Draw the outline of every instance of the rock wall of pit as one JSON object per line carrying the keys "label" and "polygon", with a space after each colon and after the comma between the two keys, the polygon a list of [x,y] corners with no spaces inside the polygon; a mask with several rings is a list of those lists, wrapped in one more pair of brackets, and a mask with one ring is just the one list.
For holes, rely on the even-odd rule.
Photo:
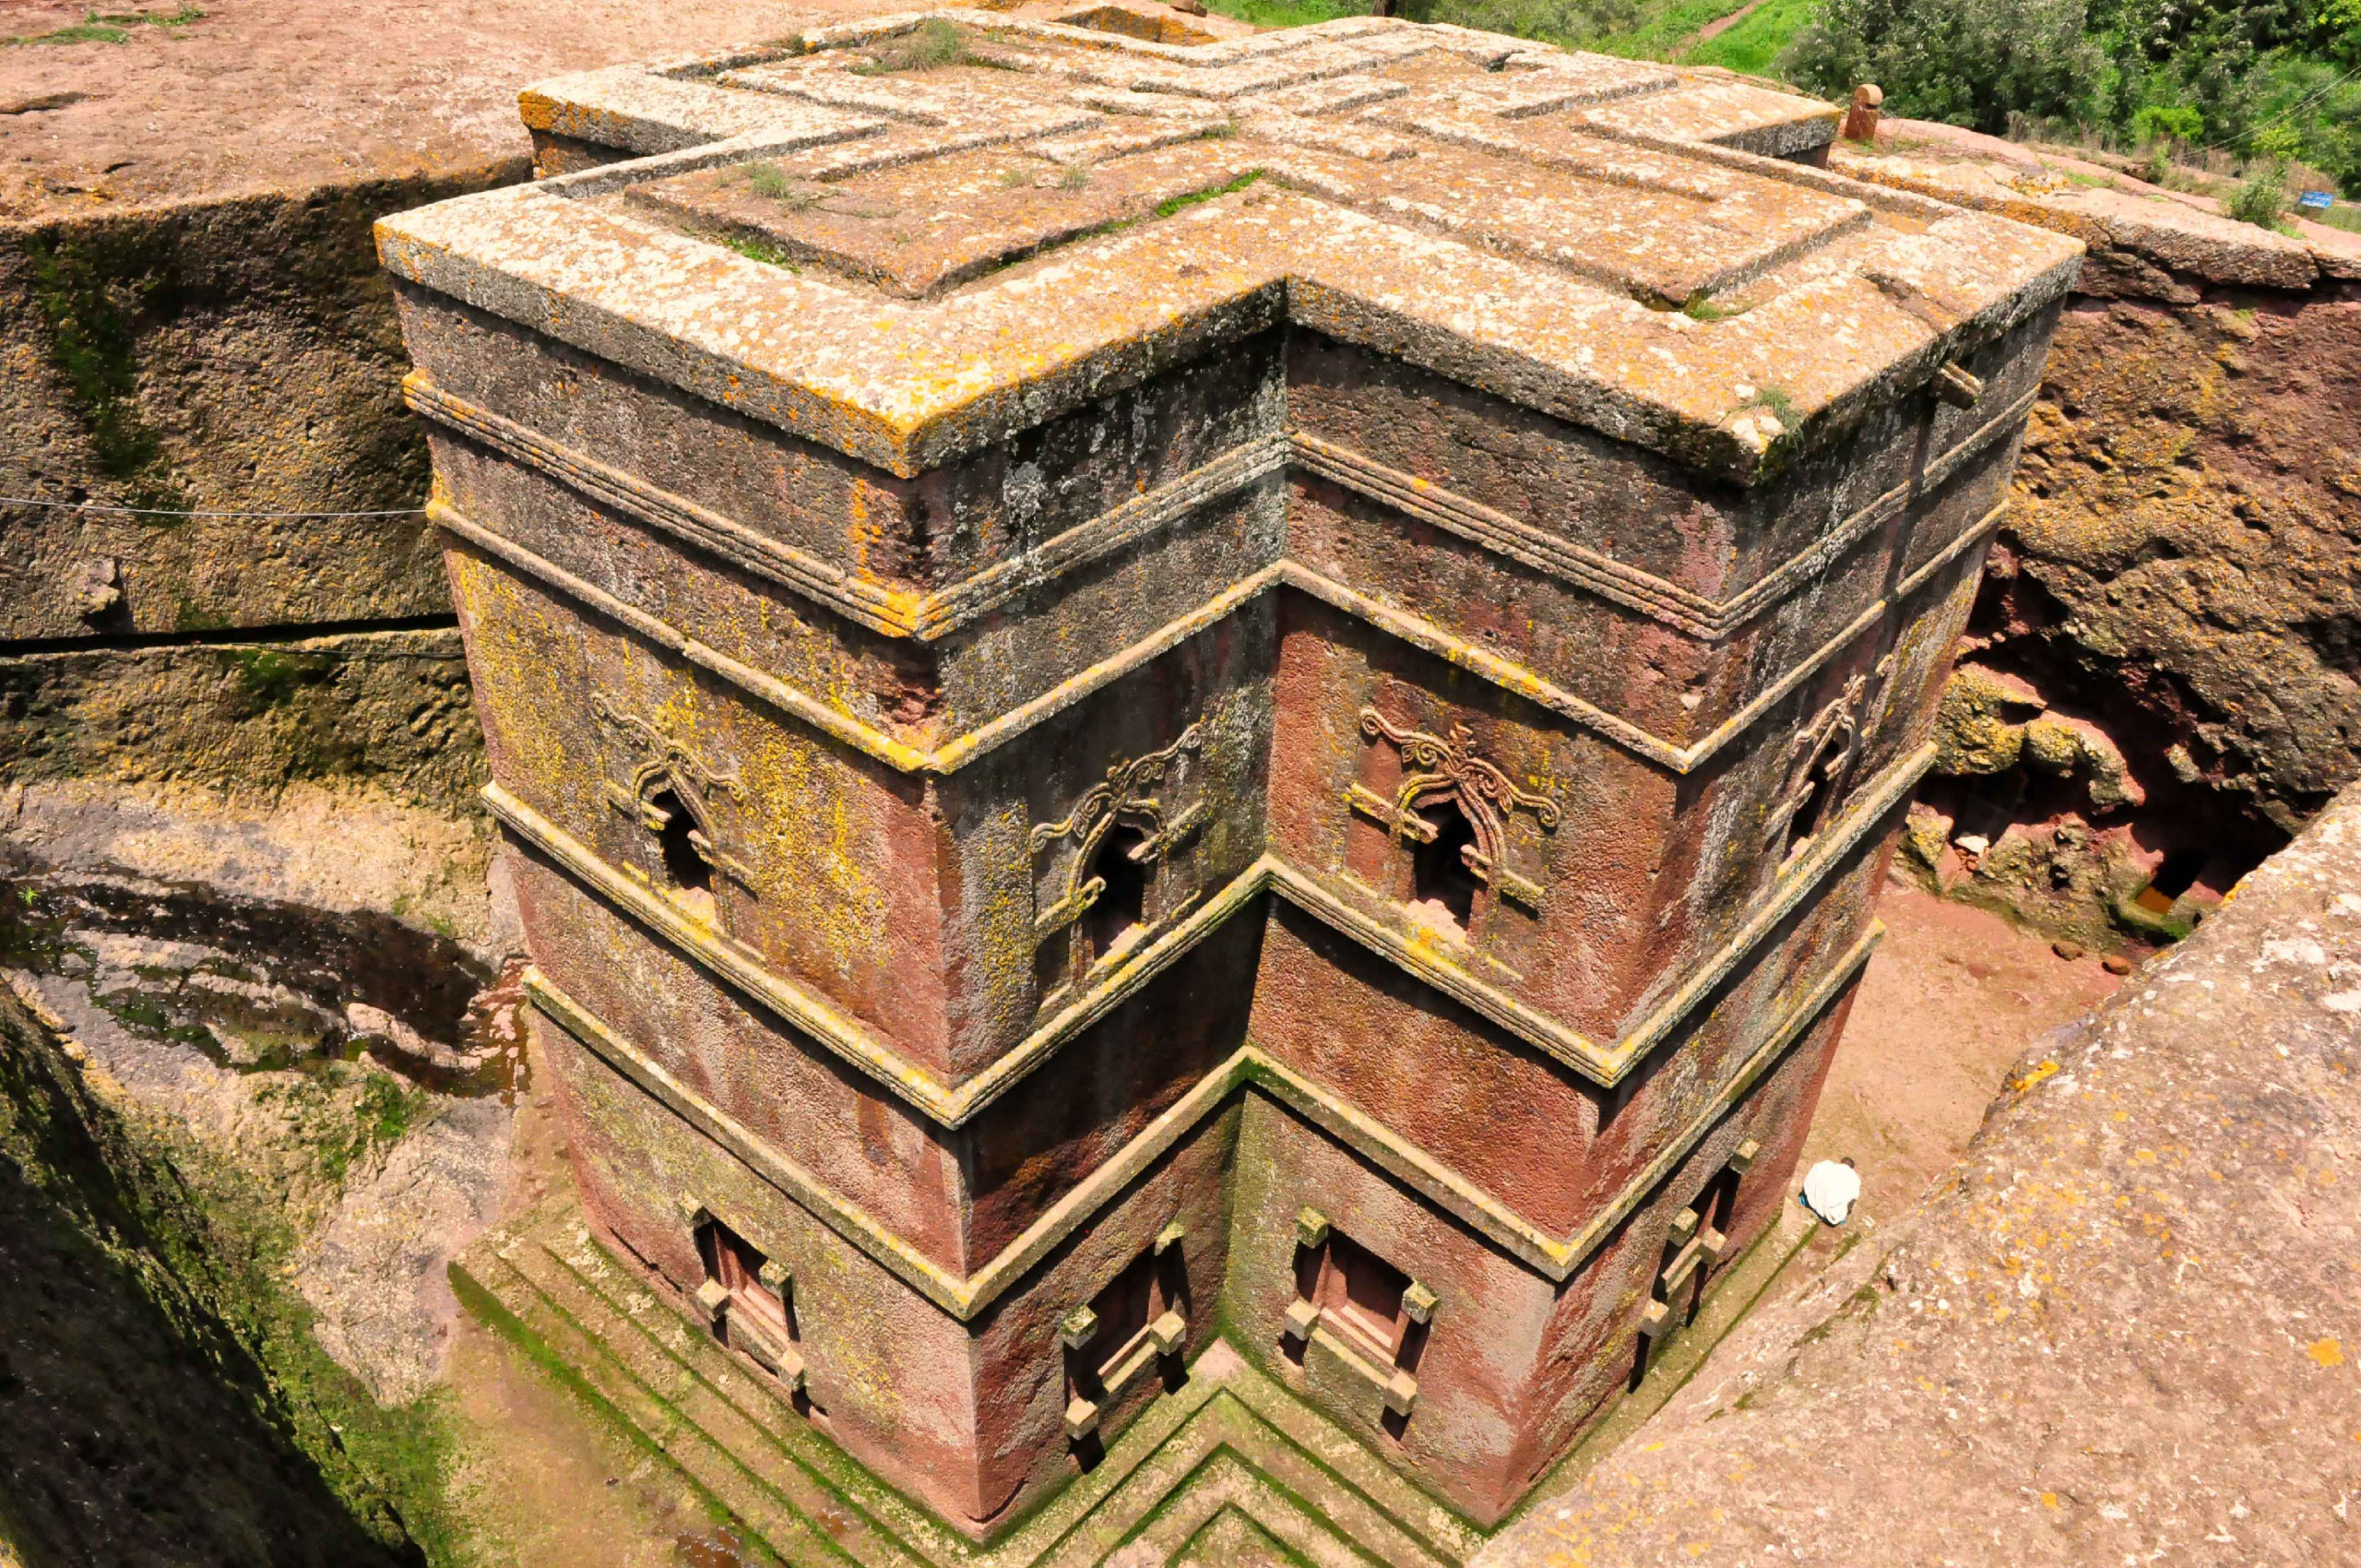
{"label": "rock wall of pit", "polygon": [[481,778],[481,742],[468,710],[465,667],[434,539],[420,513],[429,474],[422,432],[400,404],[401,350],[388,288],[376,265],[369,227],[379,215],[527,173],[514,158],[452,177],[392,179],[0,226],[0,497],[89,505],[0,504],[0,768],[13,782],[65,778],[198,783],[228,793],[271,793],[298,779],[366,778],[398,795],[457,809]]}
{"label": "rock wall of pit", "polygon": [[2356,682],[2361,560],[2361,240],[2309,224],[2286,234],[2232,220],[2118,171],[1952,130],[1904,121],[1836,154],[1838,168],[2074,233],[2091,252],[2057,335],[2001,529],[1947,696],[1937,775],[1923,791],[1903,863],[1942,890],[2090,946],[2182,936],[2238,877],[2284,843],[2361,771],[2361,682]]}

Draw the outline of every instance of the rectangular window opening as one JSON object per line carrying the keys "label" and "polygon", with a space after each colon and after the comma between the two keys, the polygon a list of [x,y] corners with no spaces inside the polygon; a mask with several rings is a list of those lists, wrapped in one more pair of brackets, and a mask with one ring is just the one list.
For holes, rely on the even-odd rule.
{"label": "rectangular window opening", "polygon": [[1403,1300],[1412,1282],[1406,1274],[1339,1232],[1330,1233],[1315,1302],[1326,1322],[1380,1361],[1390,1366],[1397,1360],[1407,1321]]}
{"label": "rectangular window opening", "polygon": [[1102,1289],[1090,1304],[1098,1326],[1083,1357],[1103,1381],[1111,1376],[1133,1355],[1147,1336],[1150,1325],[1170,1303],[1164,1301],[1156,1257],[1152,1253],[1142,1253]]}

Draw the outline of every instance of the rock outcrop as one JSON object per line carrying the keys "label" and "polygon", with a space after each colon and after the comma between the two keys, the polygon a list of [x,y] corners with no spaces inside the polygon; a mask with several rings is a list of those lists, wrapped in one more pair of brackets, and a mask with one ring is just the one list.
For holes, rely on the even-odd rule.
{"label": "rock outcrop", "polygon": [[2012,516],[1997,540],[1952,695],[1946,750],[1912,856],[1922,877],[2087,944],[2175,934],[2361,771],[2361,686],[2355,678],[2361,536],[2361,239],[2307,223],[2289,235],[2224,219],[2204,199],[2161,190],[2107,168],[1944,127],[1887,121],[1874,148],[1839,147],[1833,165],[1854,176],[1922,191],[2075,234],[2092,248],[2055,342],[2015,483]]}
{"label": "rock outcrop", "polygon": [[2352,1263],[2361,1241],[2361,790],[2351,791],[2246,880],[2193,937],[2144,969],[2090,1017],[2052,1035],[2022,1061],[1960,1170],[1907,1215],[1849,1250],[1814,1286],[1737,1330],[1696,1382],[1571,1493],[1543,1503],[1480,1561],[1499,1568],[1663,1562],[2226,1563],[2349,1562],[2356,1556],[2361,1477],[2361,1279]]}

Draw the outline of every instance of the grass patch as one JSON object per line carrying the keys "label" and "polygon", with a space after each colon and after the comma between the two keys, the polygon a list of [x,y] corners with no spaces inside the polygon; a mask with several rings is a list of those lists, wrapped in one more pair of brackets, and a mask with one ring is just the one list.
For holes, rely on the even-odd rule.
{"label": "grass patch", "polygon": [[1263,179],[1263,172],[1256,169],[1218,186],[1170,197],[1158,204],[1153,214],[1158,219],[1169,218],[1189,208],[1246,188]]}
{"label": "grass patch", "polygon": [[743,236],[725,236],[718,241],[723,247],[748,259],[782,268],[800,275],[801,269],[792,253],[780,246],[763,240]]}
{"label": "grass patch", "polygon": [[185,5],[176,13],[161,16],[136,13],[107,14],[88,10],[83,22],[43,34],[13,36],[4,41],[10,45],[56,45],[92,42],[120,44],[129,42],[133,30],[145,26],[170,30],[185,26],[206,16],[203,10]]}
{"label": "grass patch", "polygon": [[1607,53],[1633,58],[1667,59],[1692,40],[1705,27],[1742,8],[1746,0],[1675,0],[1629,28],[1588,42],[1585,47]]}
{"label": "grass patch", "polygon": [[1089,165],[1077,163],[1064,168],[1056,183],[1058,189],[1076,192],[1088,186],[1091,176]]}
{"label": "grass patch", "polygon": [[371,1074],[364,1083],[355,1111],[358,1140],[364,1146],[388,1146],[407,1134],[430,1102],[425,1093],[386,1075]]}
{"label": "grass patch", "polygon": [[1741,315],[1750,307],[1742,305],[1728,305],[1714,300],[1709,294],[1701,292],[1691,297],[1682,307],[1682,314],[1692,319],[1706,322],[1721,321]]}
{"label": "grass patch", "polygon": [[1347,0],[1206,0],[1208,11],[1261,27],[1285,28],[1309,25],[1368,14],[1368,5]]}
{"label": "grass patch", "polygon": [[1767,410],[1791,430],[1799,421],[1799,415],[1791,397],[1776,386],[1762,387],[1744,406],[1760,407]]}
{"label": "grass patch", "polygon": [[1811,20],[1821,0],[1764,0],[1754,12],[1726,31],[1689,51],[1682,58],[1682,64],[1713,65],[1747,75],[1765,75],[1797,32]]}
{"label": "grass patch", "polygon": [[980,64],[969,50],[965,37],[952,24],[939,19],[928,21],[908,32],[884,41],[874,49],[868,63],[851,67],[853,74],[871,76],[940,68],[965,64]]}
{"label": "grass patch", "polygon": [[773,201],[791,212],[801,212],[822,205],[831,193],[825,188],[817,189],[792,177],[774,163],[758,162],[748,166],[745,176],[748,186],[755,195]]}

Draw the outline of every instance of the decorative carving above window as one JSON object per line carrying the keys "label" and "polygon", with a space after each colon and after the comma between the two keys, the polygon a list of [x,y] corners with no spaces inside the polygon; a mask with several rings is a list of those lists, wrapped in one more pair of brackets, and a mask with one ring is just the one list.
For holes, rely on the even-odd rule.
{"label": "decorative carving above window", "polygon": [[678,899],[708,921],[716,918],[711,875],[717,871],[753,892],[751,870],[723,849],[712,803],[719,796],[742,804],[746,794],[736,772],[715,769],[685,744],[645,719],[620,710],[600,695],[593,697],[594,713],[636,754],[625,782],[609,781],[605,790],[610,805],[653,836],[656,874],[639,871],[650,881],[669,884]]}
{"label": "decorative carving above window", "polygon": [[[1461,929],[1472,936],[1486,901],[1476,893],[1498,894],[1538,914],[1545,896],[1540,885],[1507,868],[1508,820],[1519,809],[1530,812],[1544,831],[1554,829],[1562,814],[1556,799],[1518,787],[1500,766],[1475,752],[1473,732],[1454,723],[1448,738],[1397,726],[1366,706],[1359,711],[1359,726],[1368,741],[1384,740],[1400,753],[1404,774],[1390,801],[1357,783],[1347,791],[1350,807],[1385,826],[1398,843],[1413,848],[1409,899],[1442,901]],[[1465,879],[1466,885],[1453,901],[1453,879]]]}
{"label": "decorative carving above window", "polygon": [[1203,724],[1192,723],[1174,742],[1161,750],[1117,764],[1061,820],[1034,826],[1028,842],[1036,856],[1064,840],[1075,841],[1058,897],[1038,911],[1035,922],[1037,991],[1044,1004],[1104,959],[1135,943],[1138,934],[1172,911],[1159,886],[1161,870],[1175,849],[1200,827],[1207,813],[1202,802],[1176,813],[1155,791],[1172,776],[1182,755],[1202,750]]}
{"label": "decorative carving above window", "polygon": [[1857,746],[1859,716],[1868,683],[1867,676],[1854,675],[1837,697],[1822,707],[1791,742],[1786,776],[1765,825],[1765,849],[1781,857],[1782,869],[1792,863],[1815,838],[1834,811]]}

